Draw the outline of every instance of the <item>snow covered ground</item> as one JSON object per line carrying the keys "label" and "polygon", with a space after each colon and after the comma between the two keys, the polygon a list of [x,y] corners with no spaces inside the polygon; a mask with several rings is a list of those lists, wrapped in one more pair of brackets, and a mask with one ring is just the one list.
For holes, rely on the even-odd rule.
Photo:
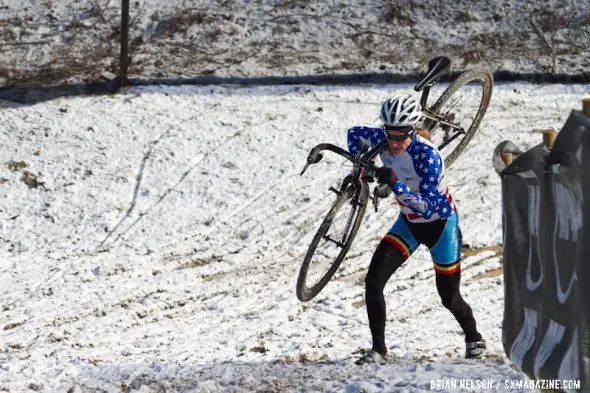
{"label": "snow covered ground", "polygon": [[463,295],[473,308],[480,330],[489,343],[488,357],[481,361],[463,360],[463,335],[449,312],[441,306],[428,253],[422,248],[395,274],[386,288],[388,311],[387,343],[392,361],[384,367],[353,365],[359,351],[370,347],[370,336],[363,301],[363,277],[375,247],[398,213],[391,198],[376,215],[370,205],[360,232],[340,271],[317,298],[303,305],[295,298],[295,281],[306,247],[332,198],[328,190],[350,170],[338,156],[327,154],[325,160],[299,175],[311,146],[324,141],[345,146],[345,129],[353,124],[371,124],[376,120],[379,104],[386,96],[411,89],[411,85],[324,87],[300,86],[236,87],[142,87],[107,96],[64,98],[29,106],[1,102],[0,151],[0,391],[85,392],[89,391],[276,392],[315,391],[372,392],[473,391],[473,386],[435,389],[431,382],[493,383],[492,387],[475,391],[506,391],[505,383],[524,379],[504,356],[501,340],[503,297],[501,254],[500,180],[491,166],[492,151],[498,143],[509,138],[524,150],[542,141],[537,129],[560,128],[572,109],[581,109],[580,98],[590,95],[590,85],[536,85],[517,83],[496,85],[490,107],[479,132],[448,172],[451,190],[458,204],[465,244],[487,248],[463,257]]}

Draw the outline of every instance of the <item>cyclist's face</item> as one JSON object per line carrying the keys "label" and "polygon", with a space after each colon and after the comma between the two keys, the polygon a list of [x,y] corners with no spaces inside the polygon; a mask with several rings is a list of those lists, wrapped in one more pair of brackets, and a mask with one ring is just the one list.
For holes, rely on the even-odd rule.
{"label": "cyclist's face", "polygon": [[406,150],[410,144],[412,139],[402,132],[401,131],[387,130],[386,133],[388,145],[389,152],[393,154],[401,154],[406,151]]}

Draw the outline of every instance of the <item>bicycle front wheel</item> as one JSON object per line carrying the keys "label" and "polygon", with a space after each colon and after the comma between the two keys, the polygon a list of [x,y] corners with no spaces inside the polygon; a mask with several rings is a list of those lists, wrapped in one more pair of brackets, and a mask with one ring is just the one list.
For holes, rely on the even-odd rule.
{"label": "bicycle front wheel", "polygon": [[324,288],[335,273],[349,250],[358,231],[365,212],[369,196],[368,184],[363,183],[360,189],[356,189],[351,183],[339,191],[339,195],[319,227],[309,247],[299,272],[296,288],[297,297],[301,302],[306,302],[312,299]]}
{"label": "bicycle front wheel", "polygon": [[439,150],[444,158],[446,167],[450,166],[457,158],[465,148],[476,132],[488,107],[491,98],[493,86],[493,76],[489,71],[480,69],[463,72],[443,93],[427,113],[436,117],[439,121],[429,122],[432,141]]}

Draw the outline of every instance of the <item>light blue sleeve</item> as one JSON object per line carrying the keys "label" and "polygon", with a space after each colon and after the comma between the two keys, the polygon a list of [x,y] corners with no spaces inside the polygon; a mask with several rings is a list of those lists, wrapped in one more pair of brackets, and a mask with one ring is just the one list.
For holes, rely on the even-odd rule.
{"label": "light blue sleeve", "polygon": [[386,138],[381,128],[358,126],[347,129],[349,130],[347,134],[348,138],[348,149],[350,153],[355,154],[360,154],[362,146],[367,146],[369,149],[378,144]]}

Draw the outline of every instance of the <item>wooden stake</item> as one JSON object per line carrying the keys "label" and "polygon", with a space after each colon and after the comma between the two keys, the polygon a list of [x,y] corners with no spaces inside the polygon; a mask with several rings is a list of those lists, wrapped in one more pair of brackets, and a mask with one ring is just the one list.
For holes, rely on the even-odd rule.
{"label": "wooden stake", "polygon": [[508,166],[512,163],[513,159],[513,155],[511,152],[507,152],[505,153],[501,153],[501,157],[505,165]]}
{"label": "wooden stake", "polygon": [[582,100],[583,106],[583,110],[584,114],[588,117],[590,117],[590,98],[583,98]]}
{"label": "wooden stake", "polygon": [[553,129],[546,129],[548,130],[543,130],[543,142],[546,147],[550,149],[552,148],[554,142],[557,135],[557,131]]}

